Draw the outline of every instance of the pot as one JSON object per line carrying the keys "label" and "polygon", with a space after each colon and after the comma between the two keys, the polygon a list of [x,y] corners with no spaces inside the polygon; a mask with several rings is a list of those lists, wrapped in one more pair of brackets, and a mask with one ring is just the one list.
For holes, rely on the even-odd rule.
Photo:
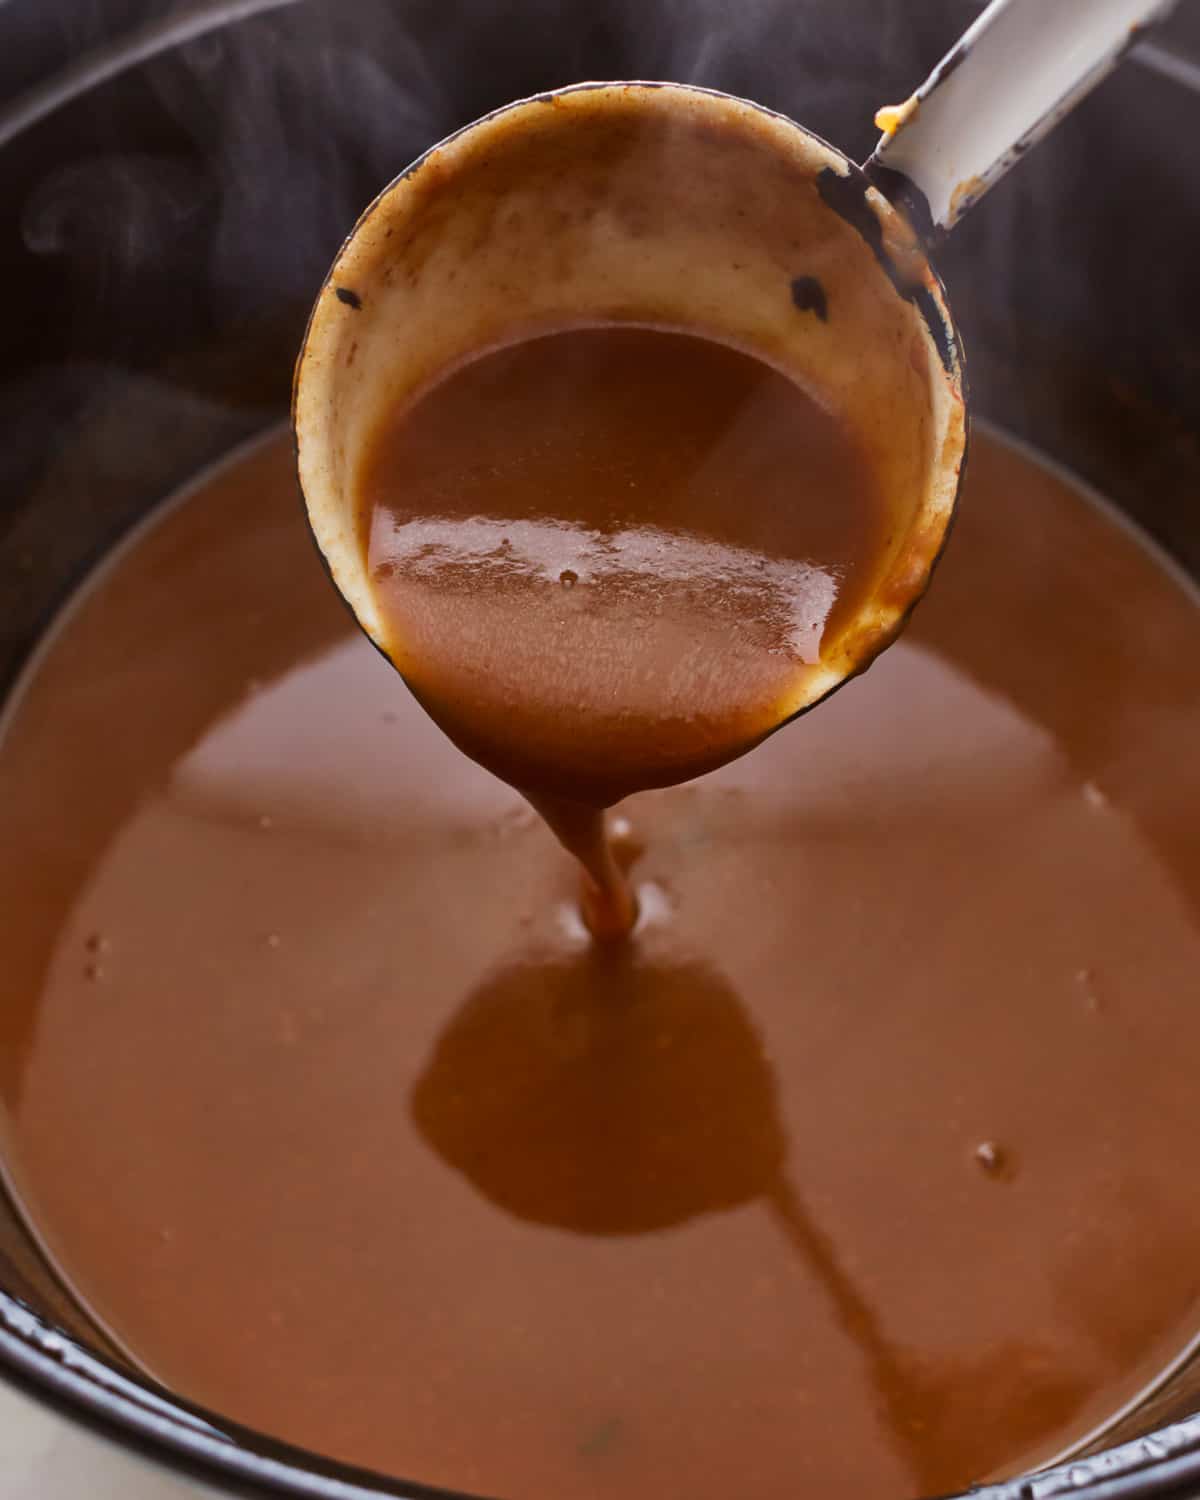
{"label": "pot", "polygon": [[[538,0],[503,7],[366,0],[211,0],[163,9],[147,0],[9,0],[0,10],[0,259],[8,292],[0,380],[0,696],[55,610],[106,549],[165,495],[235,443],[285,415],[293,361],[315,290],[362,205],[434,140],[507,101],[582,78],[672,78],[725,90],[794,116],[860,161],[874,144],[874,107],[907,94],[970,19],[962,0],[822,5],[815,0],[764,0],[739,8],[711,0],[595,0],[585,8]],[[1196,580],[1200,570],[1200,303],[1192,288],[1194,247],[1200,240],[1200,187],[1190,166],[1200,105],[1200,17],[1191,11],[1134,49],[1128,62],[957,230],[938,261],[967,348],[974,410],[1061,462],[1112,499]],[[180,1400],[139,1376],[58,1283],[15,1212],[0,1199],[0,1374],[50,1409],[80,1475],[123,1461],[122,1494],[142,1467],[191,1475],[204,1494],[432,1496],[419,1482],[367,1474],[280,1444]],[[1200,1361],[1191,1361],[1068,1465],[977,1492],[991,1500],[1200,1496]],[[0,1068],[9,1083],[18,1075],[34,1019],[17,999],[0,1011]],[[118,1461],[89,1432],[139,1456]]]}

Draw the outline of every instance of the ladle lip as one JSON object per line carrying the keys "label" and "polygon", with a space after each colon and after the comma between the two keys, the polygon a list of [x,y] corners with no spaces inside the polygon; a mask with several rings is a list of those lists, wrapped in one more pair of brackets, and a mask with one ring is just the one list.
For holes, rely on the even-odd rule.
{"label": "ladle lip", "polygon": [[[660,91],[719,101],[777,122],[821,148],[841,168],[836,195],[820,191],[825,206],[863,239],[899,296],[910,304],[937,352],[948,397],[961,406],[957,466],[952,485],[948,483],[949,465],[936,456],[930,463],[930,487],[918,510],[937,521],[936,545],[915,560],[920,564],[919,582],[903,591],[900,604],[885,599],[889,589],[881,586],[873,601],[879,616],[865,642],[828,669],[804,700],[782,715],[771,734],[812,709],[860,675],[896,640],[927,590],[950,536],[961,495],[970,441],[970,413],[964,348],[949,309],[945,287],[924,243],[901,208],[882,193],[864,169],[833,144],[784,113],[726,91],[667,80],[585,80],[510,101],[462,125],[423,151],[371,199],[343,240],[313,300],[294,367],[291,400],[292,450],[303,474],[300,393],[315,328],[326,315],[329,290],[356,312],[363,309],[337,279],[353,242],[391,194],[425,167],[435,155],[465,136],[517,112],[587,92]],[[378,650],[390,660],[386,647],[346,596],[314,523],[312,498],[300,483],[300,496],[309,532],[327,576],[351,614]],[[909,238],[903,266],[896,261],[879,214],[880,207]],[[932,497],[941,482],[941,500]]]}

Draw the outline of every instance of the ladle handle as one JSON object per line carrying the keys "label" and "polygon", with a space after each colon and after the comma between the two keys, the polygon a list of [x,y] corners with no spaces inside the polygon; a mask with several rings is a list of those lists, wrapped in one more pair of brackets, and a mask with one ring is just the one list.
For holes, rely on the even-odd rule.
{"label": "ladle handle", "polygon": [[907,212],[917,230],[930,240],[949,230],[1009,168],[1113,68],[1145,28],[1172,9],[1175,0],[993,0],[906,103],[880,110],[875,121],[884,132],[865,169],[878,188]]}

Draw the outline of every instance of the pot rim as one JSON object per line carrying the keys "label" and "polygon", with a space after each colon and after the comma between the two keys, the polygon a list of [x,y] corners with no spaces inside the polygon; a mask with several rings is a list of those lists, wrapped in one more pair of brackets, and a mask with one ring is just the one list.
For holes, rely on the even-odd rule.
{"label": "pot rim", "polygon": [[[151,1383],[128,1375],[66,1334],[7,1292],[0,1290],[0,1373],[30,1395],[103,1436],[194,1479],[226,1483],[230,1493],[253,1497],[295,1496],[323,1500],[479,1500],[481,1496],[393,1477],[328,1459],[224,1419]],[[1200,1495],[1200,1419],[1197,1415],[1087,1458],[1078,1458],[1037,1473],[964,1491],[960,1500],[1057,1500],[1067,1494],[1082,1500],[1181,1500]]]}

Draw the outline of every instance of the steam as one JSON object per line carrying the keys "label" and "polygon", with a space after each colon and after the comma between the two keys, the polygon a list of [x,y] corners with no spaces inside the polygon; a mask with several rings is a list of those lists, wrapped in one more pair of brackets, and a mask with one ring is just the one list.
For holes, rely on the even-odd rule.
{"label": "steam", "polygon": [[39,83],[12,101],[0,113],[0,148],[74,99],[167,50],[257,13],[293,3],[297,0],[202,0],[133,30],[115,42],[92,49],[45,82]]}
{"label": "steam", "polygon": [[[15,101],[0,117],[0,145],[63,108],[80,108],[113,128],[80,132],[81,141],[143,138],[139,149],[116,153],[82,146],[77,160],[62,164],[35,186],[22,215],[25,244],[36,255],[71,257],[78,265],[80,305],[129,297],[131,280],[195,231],[206,243],[184,245],[191,275],[207,272],[200,295],[222,299],[222,312],[238,318],[260,311],[264,300],[309,299],[360,210],[406,164],[450,130],[511,99],[589,77],[672,78],[741,93],[788,112],[858,155],[874,141],[870,117],[877,102],[914,83],[953,35],[953,25],[933,28],[929,40],[894,8],[850,6],[848,14],[801,0],[655,0],[608,0],[583,8],[567,0],[522,0],[519,11],[480,4],[442,18],[427,7],[376,0],[324,5],[287,0],[204,0],[156,17],[113,42],[85,47],[77,60]],[[149,88],[163,116],[148,132],[142,119],[127,128],[125,90],[103,87],[126,74]]]}
{"label": "steam", "polygon": [[[214,243],[212,274],[214,291],[240,313],[254,313],[264,296],[310,299],[330,258],[371,195],[446,129],[445,101],[421,49],[399,30],[390,40],[385,61],[368,50],[330,39],[314,51],[231,47],[223,66],[210,72],[200,98],[205,119],[219,111],[222,210]],[[195,96],[188,104],[195,121]]]}
{"label": "steam", "polygon": [[[25,244],[33,253],[72,257],[88,294],[81,302],[137,295],[131,282],[171,257],[183,260],[200,296],[217,299],[221,319],[254,316],[286,299],[309,300],[338,244],[369,197],[447,125],[446,103],[425,55],[391,9],[381,4],[356,6],[356,20],[366,23],[360,36],[333,16],[314,26],[301,9],[285,16],[286,0],[243,0],[242,4],[196,7],[137,33],[124,49],[110,48],[71,70],[0,124],[0,131],[133,64],[158,101],[163,149],[87,155],[50,173],[34,190],[22,215]],[[197,227],[205,244],[185,241]]]}
{"label": "steam", "polygon": [[53,172],[39,184],[27,202],[23,220],[25,247],[39,255],[69,254],[77,247],[108,245],[116,259],[135,271],[147,257],[162,251],[166,243],[185,230],[211,192],[200,175],[183,163],[145,153],[129,153],[68,164]]}

